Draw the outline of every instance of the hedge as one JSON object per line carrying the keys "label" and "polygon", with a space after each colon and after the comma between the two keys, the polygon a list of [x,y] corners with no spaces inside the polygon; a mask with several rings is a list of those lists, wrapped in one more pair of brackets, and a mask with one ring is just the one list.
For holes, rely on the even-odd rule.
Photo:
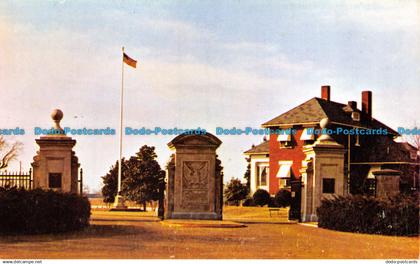
{"label": "hedge", "polygon": [[30,190],[18,189],[14,188],[10,189],[0,188],[0,233],[19,233],[30,234],[53,233],[77,230],[89,225],[90,209],[90,204],[87,198],[74,194],[57,192],[50,190],[44,190],[38,189]]}
{"label": "hedge", "polygon": [[400,195],[383,199],[358,195],[354,196],[337,196],[331,199],[326,199],[322,200],[321,205],[317,210],[318,220],[318,226],[329,229],[350,232],[376,234],[393,235],[419,235],[419,203],[417,195],[411,196]]}

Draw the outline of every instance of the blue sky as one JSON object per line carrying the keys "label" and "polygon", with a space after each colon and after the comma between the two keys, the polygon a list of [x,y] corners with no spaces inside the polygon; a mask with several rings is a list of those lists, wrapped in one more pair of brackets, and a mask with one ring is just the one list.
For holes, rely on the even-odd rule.
{"label": "blue sky", "polygon": [[[24,148],[18,160],[11,164],[11,169],[16,168],[20,159],[24,168],[28,168],[37,148],[32,130],[34,126],[49,127],[51,123],[49,114],[53,108],[61,108],[64,112],[63,126],[96,128],[109,127],[118,128],[119,106],[119,92],[121,79],[121,46],[125,46],[128,54],[139,61],[137,69],[126,69],[125,125],[133,127],[153,126],[186,128],[205,127],[211,132],[217,127],[255,127],[314,96],[320,96],[320,86],[326,84],[332,85],[332,100],[340,102],[355,100],[360,104],[360,91],[368,89],[373,91],[373,115],[394,128],[401,126],[413,127],[415,122],[419,123],[420,111],[418,105],[420,94],[419,54],[420,30],[419,7],[417,1],[0,1],[0,73],[2,102],[0,116],[1,128],[22,126],[28,134],[18,137],[9,137],[9,141],[18,140],[24,143]],[[97,191],[101,185],[100,176],[105,175],[118,156],[117,136],[74,136],[78,141],[75,150],[85,171],[86,184]],[[245,136],[220,136],[223,143],[219,151],[225,170],[225,180],[243,175],[246,165],[242,152],[261,141],[261,137]],[[160,164],[164,166],[170,154],[166,144],[172,136],[127,136],[124,140],[124,156],[131,156],[144,144],[156,146]]]}

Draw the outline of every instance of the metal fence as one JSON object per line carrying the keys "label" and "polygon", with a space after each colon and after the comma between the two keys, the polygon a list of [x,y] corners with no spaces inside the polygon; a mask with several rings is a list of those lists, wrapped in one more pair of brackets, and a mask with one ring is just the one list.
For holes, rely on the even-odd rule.
{"label": "metal fence", "polygon": [[[14,187],[19,188],[23,188],[27,190],[29,190],[33,189],[33,180],[32,169],[30,168],[28,172],[16,172],[0,171],[0,188],[12,188]],[[79,174],[78,181],[77,179],[78,187],[78,193],[82,195],[83,193],[83,171],[84,170],[80,169]]]}
{"label": "metal fence", "polygon": [[28,189],[32,189],[32,181],[33,183],[32,176],[32,171],[30,168],[28,172],[11,172],[3,171],[5,172],[0,172],[0,187],[14,187]]}

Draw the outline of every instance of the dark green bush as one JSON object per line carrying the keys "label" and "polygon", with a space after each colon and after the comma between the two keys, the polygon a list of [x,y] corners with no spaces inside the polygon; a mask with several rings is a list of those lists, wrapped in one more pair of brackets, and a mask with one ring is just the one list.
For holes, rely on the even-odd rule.
{"label": "dark green bush", "polygon": [[267,191],[262,189],[258,189],[253,195],[253,199],[256,205],[261,206],[262,206],[266,205],[270,203],[270,199],[271,199],[270,195]]}
{"label": "dark green bush", "polygon": [[39,189],[31,190],[18,189],[14,188],[10,189],[0,188],[0,233],[23,233],[28,234],[51,233],[63,232],[80,229],[89,225],[90,209],[90,204],[87,198],[75,194],[55,192],[50,190],[47,191]]}
{"label": "dark green bush", "polygon": [[247,200],[246,198],[242,204],[242,206],[255,206],[255,203],[253,199],[251,198],[247,198]]}
{"label": "dark green bush", "polygon": [[317,210],[318,220],[318,226],[329,229],[352,232],[363,233],[393,235],[417,235],[419,232],[419,205],[418,196],[409,196],[399,195],[394,197],[383,199],[358,195],[343,197],[339,196],[329,200],[322,200],[321,205]]}
{"label": "dark green bush", "polygon": [[280,189],[276,194],[274,198],[274,203],[275,201],[276,206],[281,207],[285,207],[290,206],[291,202],[291,194],[290,190],[286,189]]}
{"label": "dark green bush", "polygon": [[270,196],[270,199],[268,203],[268,207],[273,208],[277,208],[278,206],[275,200],[275,198]]}

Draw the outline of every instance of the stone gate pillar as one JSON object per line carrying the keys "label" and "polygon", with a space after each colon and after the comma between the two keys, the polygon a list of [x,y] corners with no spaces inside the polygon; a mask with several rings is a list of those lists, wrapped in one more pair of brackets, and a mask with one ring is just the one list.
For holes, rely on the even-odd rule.
{"label": "stone gate pillar", "polygon": [[65,192],[78,193],[78,169],[80,165],[74,151],[72,149],[77,141],[65,135],[63,130],[60,126],[60,122],[63,117],[62,110],[56,109],[50,114],[54,122],[54,126],[48,135],[41,137],[35,141],[39,146],[39,150],[36,155],[32,164],[33,168],[33,187],[35,188],[50,189]]}
{"label": "stone gate pillar", "polygon": [[209,133],[202,135],[193,135],[181,134],[168,143],[169,148],[176,151],[171,162],[168,167],[167,176],[166,205],[165,218],[170,219],[204,219],[221,220],[222,216],[223,180],[221,175],[216,172],[216,150],[222,142],[216,137]]}
{"label": "stone gate pillar", "polygon": [[[301,209],[303,222],[317,221],[316,209],[321,205],[321,199],[330,198],[334,195],[344,195],[345,193],[346,183],[344,175],[344,155],[346,151],[343,146],[334,141],[335,140],[328,135],[323,133],[313,145],[305,146],[304,151],[306,157],[301,170],[303,183],[304,187],[302,192]],[[328,118],[321,120],[320,125],[322,129],[328,127]]]}

